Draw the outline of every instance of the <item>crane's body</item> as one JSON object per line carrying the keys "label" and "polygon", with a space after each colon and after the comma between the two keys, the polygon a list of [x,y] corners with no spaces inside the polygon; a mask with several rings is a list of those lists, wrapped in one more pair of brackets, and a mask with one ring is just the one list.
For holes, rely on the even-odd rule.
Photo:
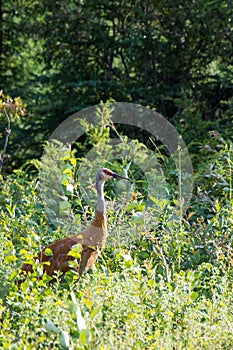
{"label": "crane's body", "polygon": [[[105,207],[104,196],[104,184],[107,179],[120,178],[129,179],[114,173],[110,169],[102,168],[97,172],[96,177],[97,201],[94,220],[89,224],[87,228],[74,236],[66,237],[51,244],[46,247],[36,256],[35,260],[38,260],[43,266],[44,271],[50,276],[53,276],[55,271],[61,271],[63,274],[72,269],[77,271],[79,275],[88,270],[92,267],[103,248],[107,237],[107,227]],[[80,256],[77,260],[77,267],[71,267],[69,263],[76,258],[70,254],[72,247],[78,244],[81,246]],[[26,273],[33,272],[33,268],[31,264],[26,263],[21,266],[21,270],[25,271]],[[49,251],[53,254],[48,254]]]}

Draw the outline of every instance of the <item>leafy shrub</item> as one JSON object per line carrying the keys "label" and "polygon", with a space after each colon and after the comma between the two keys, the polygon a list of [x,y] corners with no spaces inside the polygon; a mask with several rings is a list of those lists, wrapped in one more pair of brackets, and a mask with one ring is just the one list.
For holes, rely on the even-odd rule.
{"label": "leafy shrub", "polygon": [[[159,174],[153,171],[142,174],[137,166],[146,161],[148,152],[138,141],[129,141],[121,135],[124,145],[117,145],[119,152],[125,151],[121,159],[114,158],[113,146],[108,143],[110,159],[106,159],[101,142],[109,142],[110,134],[110,124],[104,116],[99,115],[102,125],[100,129],[87,126],[88,144],[92,145],[100,143],[98,159],[77,157],[77,148],[47,144],[53,163],[43,159],[41,164],[34,162],[16,171],[5,179],[1,177],[0,266],[0,314],[1,318],[0,347],[4,349],[148,349],[162,348],[167,349],[188,349],[231,348],[233,339],[230,330],[233,326],[232,309],[232,226],[233,222],[232,199],[232,146],[221,139],[219,134],[211,132],[208,146],[203,145],[203,160],[195,174],[195,190],[187,213],[183,217],[177,205],[173,182],[174,170],[168,167],[166,173],[167,192],[160,197],[151,196],[146,181],[150,176],[160,181]],[[134,181],[130,184],[111,182],[106,188],[109,236],[106,248],[91,271],[79,278],[71,271],[66,274],[66,283],[61,283],[58,273],[52,286],[47,275],[38,280],[39,267],[22,283],[20,289],[16,284],[21,262],[30,260],[45,245],[66,235],[76,232],[91,219],[94,213],[95,196],[93,178],[94,169],[100,166],[107,166],[120,173],[127,175]],[[44,170],[39,176],[39,168]],[[31,173],[32,167],[37,172]],[[159,190],[163,190],[164,182]]]}

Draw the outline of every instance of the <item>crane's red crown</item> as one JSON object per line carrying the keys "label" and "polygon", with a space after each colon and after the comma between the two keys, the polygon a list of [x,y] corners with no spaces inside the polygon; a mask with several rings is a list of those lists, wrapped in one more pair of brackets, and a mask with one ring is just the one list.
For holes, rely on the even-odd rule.
{"label": "crane's red crown", "polygon": [[106,168],[104,168],[103,171],[106,175],[111,176],[113,176],[113,172],[110,170]]}

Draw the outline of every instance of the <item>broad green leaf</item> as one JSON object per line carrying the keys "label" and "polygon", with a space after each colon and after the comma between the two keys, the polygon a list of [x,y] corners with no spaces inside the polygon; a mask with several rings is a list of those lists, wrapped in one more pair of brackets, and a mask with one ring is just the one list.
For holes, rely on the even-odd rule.
{"label": "broad green leaf", "polygon": [[79,337],[81,344],[84,345],[84,346],[88,344],[90,335],[89,336],[89,331],[86,329],[82,329],[80,332]]}
{"label": "broad green leaf", "polygon": [[90,318],[93,319],[94,319],[97,314],[98,314],[102,307],[96,307],[98,308],[94,308],[90,314]]}
{"label": "broad green leaf", "polygon": [[52,321],[49,319],[47,319],[44,325],[47,331],[50,332],[57,334],[59,333],[59,330],[53,322],[54,321]]}
{"label": "broad green leaf", "polygon": [[69,348],[70,343],[70,339],[69,334],[67,331],[63,331],[62,329],[60,336],[60,342],[63,347],[68,348]]}
{"label": "broad green leaf", "polygon": [[82,248],[82,245],[79,243],[78,243],[73,246],[72,247],[68,254],[66,255],[71,256],[75,258],[78,259],[81,257]]}
{"label": "broad green leaf", "polygon": [[192,290],[190,297],[192,301],[196,301],[197,297],[198,299],[199,294],[197,292],[193,291]]}

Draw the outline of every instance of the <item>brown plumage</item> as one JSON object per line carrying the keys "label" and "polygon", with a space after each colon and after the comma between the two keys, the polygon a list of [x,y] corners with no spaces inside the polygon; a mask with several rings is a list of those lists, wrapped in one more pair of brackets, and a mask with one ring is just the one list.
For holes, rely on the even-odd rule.
{"label": "brown plumage", "polygon": [[[102,168],[97,172],[96,177],[97,201],[95,216],[93,220],[88,227],[76,235],[64,238],[53,243],[44,248],[36,257],[35,260],[38,260],[43,266],[44,271],[50,276],[53,276],[55,271],[61,271],[63,274],[72,269],[78,272],[79,276],[84,272],[88,270],[92,267],[103,248],[104,247],[107,235],[107,225],[105,212],[104,195],[104,181],[116,178],[128,179],[115,173],[108,169]],[[80,257],[77,258],[77,266],[73,267],[69,266],[69,262],[74,261],[76,258],[70,255],[72,247],[80,243]],[[23,264],[20,270],[27,272],[33,272],[33,268],[31,264]],[[52,252],[52,255],[47,253]]]}

